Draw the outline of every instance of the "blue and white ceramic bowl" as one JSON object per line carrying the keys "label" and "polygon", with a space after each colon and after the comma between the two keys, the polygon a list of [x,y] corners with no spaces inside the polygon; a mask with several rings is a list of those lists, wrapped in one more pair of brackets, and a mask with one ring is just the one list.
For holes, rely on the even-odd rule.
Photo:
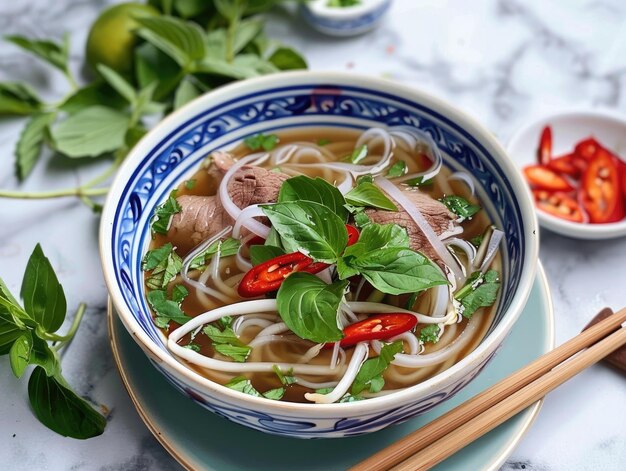
{"label": "blue and white ceramic bowl", "polygon": [[[127,329],[160,371],[185,395],[216,413],[233,421],[265,432],[302,438],[341,437],[370,433],[429,410],[462,389],[489,361],[511,329],[527,300],[534,280],[538,253],[537,225],[529,192],[512,162],[488,131],[454,108],[426,94],[393,82],[350,74],[294,72],[261,77],[226,86],[197,99],[165,119],[135,146],[120,170],[108,196],[101,223],[100,248],[105,279],[116,309]],[[149,219],[154,207],[160,203],[174,186],[192,173],[207,154],[216,149],[232,146],[250,134],[313,126],[333,126],[357,129],[396,125],[414,126],[430,134],[440,147],[449,166],[473,173],[479,183],[478,194],[490,216],[506,234],[503,255],[503,286],[501,300],[495,320],[481,344],[465,358],[444,372],[420,384],[386,396],[350,403],[322,405],[281,402],[251,396],[227,388],[204,378],[177,360],[166,348],[164,338],[154,325],[144,297],[143,277],[140,262],[150,242]]]}
{"label": "blue and white ceramic bowl", "polygon": [[328,6],[329,0],[313,0],[302,4],[300,8],[301,14],[307,23],[317,30],[325,34],[336,36],[352,36],[364,33],[374,28],[378,25],[389,8],[391,4],[391,0],[361,0],[358,4],[348,7],[334,7]]}

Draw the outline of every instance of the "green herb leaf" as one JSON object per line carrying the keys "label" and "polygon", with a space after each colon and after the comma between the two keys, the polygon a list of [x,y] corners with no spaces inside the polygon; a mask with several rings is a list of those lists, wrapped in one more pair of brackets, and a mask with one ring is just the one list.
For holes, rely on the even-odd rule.
{"label": "green herb leaf", "polygon": [[347,403],[359,401],[364,400],[365,398],[361,396],[356,395],[346,394],[337,402],[342,403]]}
{"label": "green herb leaf", "polygon": [[418,187],[431,185],[433,184],[433,180],[432,178],[424,180],[424,176],[420,176],[415,178],[404,181],[404,185],[405,184],[412,187]]}
{"label": "green herb leaf", "polygon": [[385,381],[382,375],[380,375],[371,379],[369,387],[369,391],[372,393],[376,393],[382,390],[384,386],[385,382]]}
{"label": "green herb leaf", "polygon": [[499,274],[496,270],[490,270],[483,275],[478,272],[473,273],[462,288],[455,294],[455,299],[461,303],[460,311],[464,317],[470,318],[478,308],[491,306],[495,303],[500,285]]}
{"label": "green herb leaf", "polygon": [[406,162],[402,160],[399,160],[395,163],[389,169],[387,175],[387,177],[392,178],[396,178],[402,176],[406,173],[407,167],[407,166]]}
{"label": "green herb leaf", "polygon": [[332,142],[329,139],[325,138],[321,138],[317,141],[317,145],[320,146],[324,146]]}
{"label": "green herb leaf", "polygon": [[269,61],[280,70],[284,70],[307,69],[307,64],[305,59],[297,52],[293,49],[288,47],[281,47],[276,49],[269,58]]}
{"label": "green herb leaf", "polygon": [[212,340],[214,349],[218,352],[233,359],[235,362],[245,362],[252,350],[252,348],[240,341],[230,326],[226,327],[222,330],[213,325],[209,324],[202,331]]}
{"label": "green herb leaf", "polygon": [[423,343],[429,342],[434,344],[438,342],[439,338],[438,336],[441,329],[438,324],[429,324],[422,328],[419,333],[419,340]]}
{"label": "green herb leaf", "polygon": [[24,330],[11,321],[7,311],[3,311],[3,305],[0,304],[0,355],[4,355],[9,353],[14,342],[23,334]]}
{"label": "green herb leaf", "polygon": [[44,40],[30,39],[23,36],[15,35],[5,36],[5,39],[14,44],[42,59],[67,74],[68,69],[68,55],[69,45],[67,34],[64,38],[63,45],[50,40]]}
{"label": "green herb leaf", "polygon": [[171,193],[167,200],[155,208],[154,213],[151,219],[151,226],[152,232],[162,234],[167,234],[172,216],[180,212],[182,208]]}
{"label": "green herb leaf", "polygon": [[209,245],[204,251],[199,254],[191,261],[190,268],[193,269],[197,269],[205,267],[210,261],[213,255],[220,251],[220,257],[227,257],[236,255],[239,250],[241,244],[239,240],[230,237],[223,240],[216,241]]}
{"label": "green herb leaf", "polygon": [[51,135],[55,149],[71,158],[93,157],[117,150],[124,145],[126,133],[130,123],[130,117],[122,112],[102,106],[94,106],[80,110],[51,129]]}
{"label": "green herb leaf", "polygon": [[192,319],[188,316],[180,309],[180,301],[175,301],[167,299],[167,293],[163,290],[154,290],[149,292],[146,297],[151,307],[156,312],[155,324],[161,328],[166,328],[171,320],[181,325]]}
{"label": "green herb leaf", "polygon": [[145,271],[153,271],[146,280],[146,285],[151,289],[161,289],[166,288],[170,281],[176,277],[182,268],[182,258],[176,254],[171,243],[168,243],[161,247],[147,252],[142,261],[142,269]]}
{"label": "green herb leaf", "polygon": [[319,343],[338,341],[344,336],[337,323],[338,309],[348,283],[347,281],[339,281],[329,285],[312,274],[300,272],[296,272],[288,276],[284,281],[278,291],[277,298],[278,312],[285,323],[297,336]]}
{"label": "green herb leaf", "polygon": [[234,378],[225,385],[234,390],[257,397],[264,397],[268,399],[276,400],[280,400],[283,396],[285,392],[285,388],[279,388],[270,390],[264,393],[261,393],[254,388],[250,380],[242,376],[239,376]]}
{"label": "green herb leaf", "polygon": [[25,84],[16,82],[0,82],[0,115],[29,115],[38,112],[42,108],[42,104],[38,96],[30,87]]}
{"label": "green herb leaf", "polygon": [[57,113],[52,112],[48,113],[35,114],[28,122],[22,131],[15,150],[16,162],[16,173],[19,180],[23,181],[30,173],[40,156],[48,127],[55,119]]}
{"label": "green herb leaf", "polygon": [[187,288],[183,285],[182,284],[178,284],[173,287],[171,297],[172,301],[179,303],[183,303],[181,302],[188,296],[189,292]]}
{"label": "green herb leaf", "polygon": [[279,141],[278,136],[274,134],[266,135],[261,133],[250,136],[244,139],[244,143],[251,150],[258,150],[262,148],[266,151],[270,151],[275,148]]}
{"label": "green herb leaf", "polygon": [[329,208],[322,204],[306,201],[280,203],[270,206],[262,206],[263,210],[283,240],[317,261],[328,263],[334,263],[347,245],[347,231],[343,220]]}
{"label": "green herb leaf", "polygon": [[347,160],[354,164],[358,164],[359,163],[366,158],[368,154],[368,150],[367,145],[363,144],[353,150],[351,154],[344,159]]}
{"label": "green herb leaf", "polygon": [[382,377],[383,372],[387,369],[393,360],[396,354],[401,353],[403,349],[403,344],[401,340],[383,346],[378,357],[372,358],[365,361],[361,366],[351,387],[351,394],[356,395],[369,387],[371,392],[376,392],[371,390],[372,381],[374,381],[374,389],[383,386],[379,383],[382,381],[384,386],[384,381]]}
{"label": "green herb leaf", "polygon": [[138,35],[168,55],[178,63],[182,68],[189,68],[193,61],[202,59],[206,55],[205,36],[203,30],[195,23],[182,20],[177,18],[165,16],[159,17],[140,17],[135,19],[141,26],[137,32]]}
{"label": "green herb leaf", "polygon": [[371,207],[392,211],[396,211],[398,210],[396,206],[374,183],[363,182],[359,184],[345,195],[346,202],[354,206]]}
{"label": "green herb leaf", "polygon": [[362,229],[366,226],[371,223],[370,219],[364,211],[363,211],[361,207],[360,210],[355,211],[353,215],[354,221],[357,226],[358,227]]}
{"label": "green herb leaf", "polygon": [[30,359],[33,343],[32,334],[28,331],[24,331],[14,342],[10,350],[9,355],[11,367],[14,374],[19,379],[23,374],[30,361]]}
{"label": "green herb leaf", "polygon": [[482,208],[478,205],[472,204],[468,202],[465,198],[459,196],[451,195],[441,198],[440,200],[450,211],[458,216],[463,219],[467,219],[470,218]]}
{"label": "green herb leaf", "polygon": [[232,325],[233,320],[232,316],[222,316],[218,321],[218,322],[222,327],[223,328],[231,327]]}
{"label": "green herb leaf", "polygon": [[185,74],[178,63],[151,43],[146,42],[135,48],[135,64],[137,83],[140,88],[144,88],[153,83],[157,84],[154,94],[155,100],[162,100],[170,94],[177,86]]}
{"label": "green herb leaf", "polygon": [[130,83],[114,70],[103,64],[98,64],[97,69],[100,74],[109,84],[115,90],[129,103],[134,104],[137,99],[137,94],[134,88]]}
{"label": "green herb leaf", "polygon": [[304,175],[288,178],[282,184],[279,192],[278,203],[288,202],[307,201],[318,203],[324,205],[329,208],[345,222],[348,218],[348,212],[345,206],[346,201],[340,191],[334,186],[323,179],[318,177],[314,179]]}
{"label": "green herb leaf", "polygon": [[438,267],[424,255],[410,249],[399,247],[389,247],[363,254],[353,258],[344,257],[348,266],[358,270],[377,290],[390,294],[398,294],[418,292],[439,285],[446,284],[447,280]]}
{"label": "green herb leaf", "polygon": [[483,235],[478,235],[469,239],[470,243],[476,247],[477,248],[482,244],[484,237]]}
{"label": "green herb leaf", "polygon": [[281,387],[281,388],[272,389],[262,393],[265,398],[273,400],[279,400],[284,396],[285,392],[285,388]]}
{"label": "green herb leaf", "polygon": [[48,332],[55,332],[62,324],[65,318],[67,305],[63,289],[48,259],[44,254],[38,243],[28,261],[22,283],[20,295],[24,301],[24,309],[32,318],[36,322]]}
{"label": "green herb leaf", "polygon": [[192,190],[195,186],[197,182],[195,179],[192,179],[185,181],[185,188],[188,190]]}
{"label": "green herb leaf", "polygon": [[233,42],[233,53],[237,54],[247,46],[253,39],[257,37],[262,30],[263,26],[263,21],[255,18],[241,21],[238,23]]}
{"label": "green herb leaf", "polygon": [[190,343],[190,344],[183,346],[183,348],[186,348],[198,353],[202,350],[201,349],[200,345],[194,343]]}
{"label": "green herb leaf", "polygon": [[221,354],[227,356],[231,358],[237,362],[245,362],[251,352],[251,348],[247,346],[240,346],[229,344],[215,344],[214,349]]}
{"label": "green herb leaf", "polygon": [[61,373],[60,359],[56,351],[50,348],[47,341],[41,339],[36,335],[32,336],[33,343],[33,347],[31,352],[30,361],[31,364],[37,365],[43,368],[48,376],[60,375]]}
{"label": "green herb leaf", "polygon": [[406,229],[396,224],[380,224],[370,223],[363,228],[358,241],[354,244],[346,248],[343,256],[347,258],[360,256],[371,252],[390,247],[403,248],[409,248],[410,242]]}
{"label": "green herb leaf", "polygon": [[79,89],[71,95],[59,106],[59,110],[71,115],[88,108],[99,105],[119,110],[126,108],[128,105],[127,101],[112,88],[108,83],[101,81],[96,82]]}
{"label": "green herb leaf", "polygon": [[276,374],[280,381],[282,385],[287,386],[296,383],[297,379],[293,375],[293,371],[291,368],[285,375],[282,371],[278,365],[273,365],[272,369]]}
{"label": "green herb leaf", "polygon": [[281,248],[269,245],[252,245],[250,248],[250,258],[253,265],[255,266],[260,264],[271,259],[285,254],[285,251]]}
{"label": "green herb leaf", "polygon": [[86,439],[103,434],[106,423],[105,418],[94,410],[87,402],[75,394],[60,377],[48,377],[43,368],[37,366],[31,375],[28,386],[28,392],[31,405],[36,416],[46,426],[60,435],[80,439]]}
{"label": "green herb leaf", "polygon": [[181,107],[194,99],[199,96],[201,92],[193,83],[189,78],[184,78],[180,83],[175,92],[174,99],[174,108],[177,109]]}
{"label": "green herb leaf", "polygon": [[162,246],[155,249],[149,250],[144,256],[141,263],[141,267],[143,271],[147,271],[154,270],[158,266],[164,262],[172,252],[174,248],[172,244],[168,242]]}

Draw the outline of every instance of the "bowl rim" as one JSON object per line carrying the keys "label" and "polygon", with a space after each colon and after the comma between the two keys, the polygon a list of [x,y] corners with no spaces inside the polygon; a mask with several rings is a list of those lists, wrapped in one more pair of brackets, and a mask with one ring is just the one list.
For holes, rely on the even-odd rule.
{"label": "bowl rim", "polygon": [[[251,406],[292,416],[299,413],[306,416],[335,417],[343,411],[352,415],[372,413],[404,404],[430,391],[438,390],[446,380],[455,377],[495,352],[516,321],[529,297],[536,274],[539,246],[539,235],[537,220],[529,189],[503,147],[490,132],[470,116],[442,100],[416,88],[387,79],[345,72],[291,71],[243,80],[226,85],[198,97],[164,118],[137,143],[123,162],[111,186],[103,209],[99,233],[99,246],[102,268],[106,285],[117,312],[126,328],[137,343],[181,378],[206,393],[215,393],[235,402],[241,401]],[[279,84],[283,86],[312,85],[318,84],[329,85],[358,86],[372,90],[382,90],[391,95],[427,105],[456,123],[477,139],[480,135],[480,143],[499,156],[498,163],[508,178],[519,205],[522,218],[527,223],[523,232],[527,245],[527,254],[524,260],[519,285],[500,323],[470,354],[441,373],[425,381],[397,392],[363,401],[327,404],[299,403],[276,401],[244,394],[205,378],[153,343],[126,306],[114,275],[112,263],[113,255],[109,249],[112,233],[116,205],[120,195],[137,164],[162,140],[162,136],[198,115],[208,103],[220,103],[225,98],[273,87]]]}
{"label": "bowl rim", "polygon": [[[571,222],[558,218],[536,208],[537,217],[540,225],[552,231],[568,237],[589,240],[600,240],[621,237],[626,235],[626,218],[621,221],[610,223],[596,224]],[[615,110],[603,108],[592,109],[577,107],[541,115],[537,117],[516,131],[508,141],[505,149],[514,160],[514,151],[520,141],[526,139],[535,127],[549,124],[553,121],[565,118],[574,118],[594,120],[605,120],[614,122],[622,126],[626,133],[626,116]],[[516,162],[517,167],[521,165]]]}
{"label": "bowl rim", "polygon": [[369,14],[385,4],[390,4],[392,0],[366,0],[361,4],[348,7],[329,7],[327,4],[328,0],[314,0],[303,4],[301,6],[315,16],[326,19],[351,21],[356,17],[358,17]]}

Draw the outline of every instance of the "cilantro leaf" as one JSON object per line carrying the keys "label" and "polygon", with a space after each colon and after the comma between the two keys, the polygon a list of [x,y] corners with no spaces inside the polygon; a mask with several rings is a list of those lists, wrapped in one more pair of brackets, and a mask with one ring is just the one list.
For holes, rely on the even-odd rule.
{"label": "cilantro leaf", "polygon": [[252,384],[250,380],[242,376],[238,376],[229,381],[225,386],[237,391],[257,397],[263,397],[274,400],[279,400],[283,397],[285,390],[284,388],[279,388],[270,390],[264,393],[260,393]]}
{"label": "cilantro leaf", "polygon": [[182,268],[182,261],[181,257],[177,255],[171,243],[167,243],[161,247],[148,251],[145,255],[142,261],[142,269],[145,271],[152,271],[151,275],[146,280],[146,286],[152,289],[161,289],[166,288],[170,281],[175,278]]}
{"label": "cilantro leaf", "polygon": [[180,212],[182,208],[172,193],[165,201],[154,209],[154,213],[151,219],[151,228],[154,233],[165,234],[168,232],[172,216]]}
{"label": "cilantro leaf", "polygon": [[204,334],[208,336],[213,343],[213,348],[218,352],[233,359],[235,362],[245,362],[252,350],[252,348],[240,341],[234,332],[231,327],[226,327],[222,330],[213,325],[209,324],[203,330]]}
{"label": "cilantro leaf", "polygon": [[403,160],[398,160],[395,164],[390,167],[387,174],[387,177],[392,178],[394,178],[402,176],[406,173],[407,165],[405,161]]}
{"label": "cilantro leaf", "polygon": [[154,290],[149,292],[146,296],[149,304],[156,314],[155,323],[159,328],[167,328],[170,321],[172,321],[182,325],[192,319],[188,316],[180,309],[180,301],[176,301],[168,299],[165,290]]}
{"label": "cilantro leaf", "polygon": [[460,311],[464,317],[470,318],[476,310],[482,307],[488,307],[494,304],[497,298],[497,294],[500,287],[499,274],[496,270],[490,270],[483,275],[479,272],[473,273],[462,288],[455,294],[455,299],[460,302],[461,306]]}
{"label": "cilantro leaf", "polygon": [[478,205],[472,204],[464,198],[459,196],[453,195],[443,197],[439,199],[450,211],[458,216],[463,219],[469,219],[482,208]]}
{"label": "cilantro leaf", "polygon": [[320,146],[324,146],[332,142],[329,139],[325,138],[320,138],[319,140],[318,138],[317,145]]}
{"label": "cilantro leaf", "polygon": [[220,251],[220,257],[226,257],[236,255],[239,250],[241,244],[239,240],[230,237],[223,240],[215,241],[193,259],[190,264],[190,269],[200,269],[208,265],[213,255]]}
{"label": "cilantro leaf", "polygon": [[282,371],[278,365],[273,365],[272,369],[278,377],[282,385],[287,386],[293,384],[297,382],[296,378],[293,375],[293,369],[288,370],[286,374],[282,372]]}
{"label": "cilantro leaf", "polygon": [[438,342],[439,338],[438,336],[441,329],[438,324],[429,324],[422,328],[419,333],[419,340],[423,343],[429,342],[434,344]]}
{"label": "cilantro leaf", "polygon": [[279,139],[277,135],[272,134],[267,135],[260,133],[248,137],[244,139],[244,142],[249,149],[254,151],[262,148],[262,149],[266,151],[270,151],[274,149],[278,143]]}
{"label": "cilantro leaf", "polygon": [[361,366],[356,376],[351,388],[351,395],[357,395],[365,389],[370,389],[371,392],[376,392],[371,390],[372,386],[376,389],[380,388],[384,385],[384,381],[382,375],[392,362],[396,354],[401,353],[403,349],[403,342],[399,340],[389,344],[384,345],[378,357],[367,359]]}

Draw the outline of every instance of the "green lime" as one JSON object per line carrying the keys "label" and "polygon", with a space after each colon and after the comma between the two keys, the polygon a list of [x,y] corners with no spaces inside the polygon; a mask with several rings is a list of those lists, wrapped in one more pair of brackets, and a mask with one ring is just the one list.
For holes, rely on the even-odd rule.
{"label": "green lime", "polygon": [[148,5],[130,2],[115,5],[103,11],[91,27],[86,44],[86,58],[91,67],[96,70],[96,64],[104,64],[123,75],[130,75],[133,69],[134,51],[138,38],[133,32],[139,25],[133,18],[159,16],[159,11],[153,7]]}

